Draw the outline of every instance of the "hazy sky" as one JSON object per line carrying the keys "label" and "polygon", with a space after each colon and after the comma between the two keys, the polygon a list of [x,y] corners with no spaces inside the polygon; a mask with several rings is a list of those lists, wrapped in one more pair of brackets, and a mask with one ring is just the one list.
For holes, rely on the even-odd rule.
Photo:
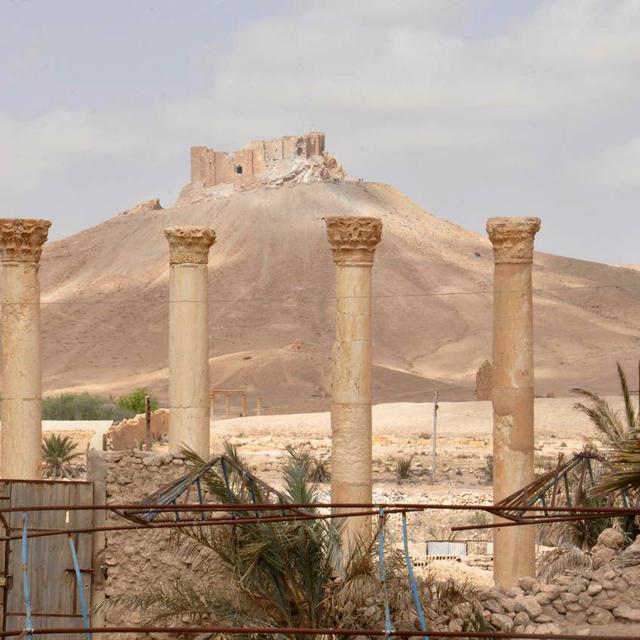
{"label": "hazy sky", "polygon": [[0,0],[0,217],[46,217],[54,221],[52,237],[62,237],[103,220],[141,200],[157,197],[169,207],[189,177],[189,146],[201,144],[231,151],[254,139],[321,130],[327,134],[327,147],[353,176],[395,184],[427,210],[481,232],[487,217],[497,215],[539,215],[544,223],[536,244],[542,250],[613,263],[640,263],[640,0],[87,0]]}

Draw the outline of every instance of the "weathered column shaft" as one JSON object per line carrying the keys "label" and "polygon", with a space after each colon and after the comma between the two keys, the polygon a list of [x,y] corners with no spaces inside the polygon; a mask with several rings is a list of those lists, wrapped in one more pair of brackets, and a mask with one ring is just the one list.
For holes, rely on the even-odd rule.
{"label": "weathered column shaft", "polygon": [[246,392],[242,392],[241,395],[241,415],[246,417],[247,413],[247,397]]}
{"label": "weathered column shaft", "polygon": [[[487,230],[494,247],[494,334],[492,392],[494,415],[493,447],[494,453],[494,502],[498,502],[534,480],[534,375],[533,352],[532,268],[534,235],[541,226],[538,218],[491,218],[487,224]],[[526,576],[535,576],[535,526],[521,526],[494,530],[494,579],[499,586],[508,587],[516,585],[519,578]]]}
{"label": "weathered column shaft", "polygon": [[208,250],[215,240],[215,234],[211,228],[185,226],[164,229],[170,248],[170,309],[169,326],[170,392],[169,451],[176,454],[182,446],[189,447],[205,459],[209,456],[210,433],[208,315]]}
{"label": "weathered column shaft", "polygon": [[[332,429],[331,488],[332,503],[372,502],[372,451],[371,372],[372,366],[371,319],[372,268],[375,248],[381,240],[382,223],[379,219],[366,217],[331,217],[326,219],[328,236],[336,265],[336,338],[332,355],[332,394],[331,425]],[[359,539],[368,539],[371,534],[371,519],[367,517],[350,518],[344,525],[343,539],[347,553]]]}
{"label": "weathered column shaft", "polygon": [[225,417],[229,417],[231,412],[231,396],[229,392],[225,392]]}
{"label": "weathered column shaft", "polygon": [[50,222],[45,220],[1,219],[0,224],[0,248],[2,252],[3,287],[2,292],[2,335],[3,357],[0,473],[4,479],[37,479],[41,477],[42,413],[40,298],[38,271],[42,248],[47,239]]}

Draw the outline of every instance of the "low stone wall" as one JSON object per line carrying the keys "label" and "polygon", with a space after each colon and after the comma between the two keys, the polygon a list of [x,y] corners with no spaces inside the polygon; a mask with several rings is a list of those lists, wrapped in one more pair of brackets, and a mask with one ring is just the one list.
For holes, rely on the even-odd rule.
{"label": "low stone wall", "polygon": [[615,623],[640,623],[640,535],[631,546],[621,552],[623,537],[616,529],[607,529],[600,536],[597,544],[591,551],[592,568],[559,575],[553,578],[552,584],[545,584],[533,578],[521,579],[518,587],[508,591],[490,590],[482,595],[485,619],[501,631],[531,633],[556,633],[572,631],[598,633],[598,627]]}
{"label": "low stone wall", "polygon": [[[106,433],[106,449],[112,451],[120,451],[130,449],[138,448],[145,443],[145,438],[146,418],[145,414],[138,414],[133,418],[123,420],[109,428]],[[153,441],[157,441],[162,437],[168,435],[169,423],[169,409],[159,409],[151,413],[151,435]]]}

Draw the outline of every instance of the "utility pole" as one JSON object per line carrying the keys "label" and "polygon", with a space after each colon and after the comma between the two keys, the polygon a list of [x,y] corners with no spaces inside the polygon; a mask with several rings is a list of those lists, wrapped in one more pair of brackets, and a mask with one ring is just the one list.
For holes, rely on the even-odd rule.
{"label": "utility pole", "polygon": [[147,451],[151,451],[152,446],[151,425],[151,399],[149,395],[145,395],[145,442]]}
{"label": "utility pole", "polygon": [[438,392],[436,389],[434,396],[433,421],[432,444],[432,457],[431,474],[432,484],[436,484],[436,469],[437,447],[437,415],[439,406],[438,403]]}

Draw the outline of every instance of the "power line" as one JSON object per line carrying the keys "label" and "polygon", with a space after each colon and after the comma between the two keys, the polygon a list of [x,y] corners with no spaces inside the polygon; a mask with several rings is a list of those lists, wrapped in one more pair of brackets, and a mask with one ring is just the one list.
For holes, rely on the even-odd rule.
{"label": "power line", "polygon": [[[359,299],[390,299],[479,295],[493,294],[496,290],[490,287],[480,289],[441,291],[427,291],[411,293],[373,294],[369,296],[340,296],[340,300]],[[193,299],[171,300],[167,298],[151,298],[133,297],[119,298],[115,297],[111,299],[89,299],[52,301],[40,300],[39,305],[117,304],[115,303],[138,302],[145,305],[150,302],[171,304],[182,303],[204,302],[204,299]],[[207,302],[222,303],[265,303],[296,304],[331,300],[335,302],[338,298],[334,295],[329,296],[305,296],[294,299],[283,296],[279,297],[247,298],[207,298]],[[640,290],[640,285],[611,284],[607,285],[572,286],[568,285],[560,287],[533,287],[532,293],[574,292],[609,290]],[[501,294],[512,293],[519,293],[527,290],[521,289],[501,289],[496,291]],[[36,303],[10,302],[3,302],[2,305],[27,305]]]}

